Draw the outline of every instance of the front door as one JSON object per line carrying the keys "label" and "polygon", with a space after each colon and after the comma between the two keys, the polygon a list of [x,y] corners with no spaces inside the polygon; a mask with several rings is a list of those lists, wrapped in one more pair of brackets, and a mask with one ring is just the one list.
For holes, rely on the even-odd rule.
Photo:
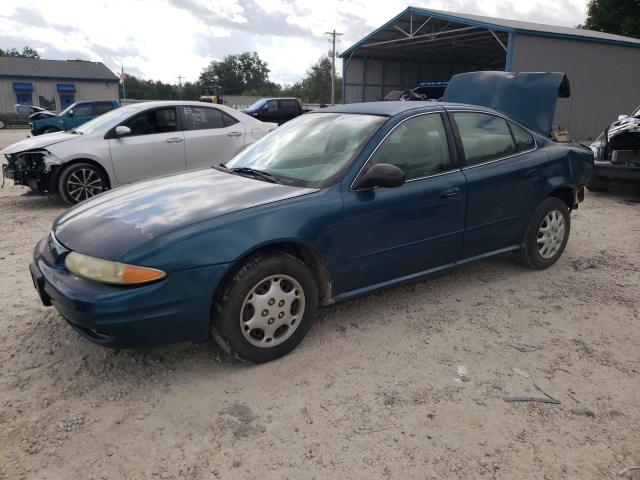
{"label": "front door", "polygon": [[346,218],[339,238],[345,239],[340,248],[343,254],[338,279],[343,279],[335,288],[337,295],[421,273],[434,268],[455,262],[458,258],[462,247],[466,197],[466,182],[463,174],[450,157],[447,137],[441,113],[430,113],[412,117],[399,124],[387,137],[372,156],[360,175],[371,165],[379,163],[393,164],[404,170],[407,180],[402,186],[395,188],[379,188],[362,191],[347,190],[343,195]]}
{"label": "front door", "polygon": [[17,93],[16,96],[16,103],[20,105],[29,105],[27,106],[33,105],[32,98],[32,94],[30,93]]}
{"label": "front door", "polygon": [[74,103],[75,101],[74,95],[65,95],[61,94],[60,96],[61,110],[62,112],[64,110]]}
{"label": "front door", "polygon": [[120,124],[131,128],[131,134],[127,136],[109,139],[109,145],[114,171],[118,183],[123,184],[185,170],[184,133],[180,130],[175,107],[153,109],[140,113]]}
{"label": "front door", "polygon": [[81,125],[85,123],[94,117],[94,111],[92,103],[77,103],[67,114],[65,120],[65,125],[67,130]]}
{"label": "front door", "polygon": [[544,152],[536,150],[534,137],[523,128],[502,117],[488,113],[463,111],[451,113],[459,134],[465,157],[463,172],[467,180],[469,205],[467,211],[465,224],[464,257],[468,258],[521,244],[525,229],[531,215],[537,204],[536,184],[541,175],[546,156]]}
{"label": "front door", "polygon": [[203,168],[227,162],[241,149],[245,142],[246,131],[244,124],[216,107],[182,106],[182,123],[184,132],[186,160],[186,169],[192,169]]}

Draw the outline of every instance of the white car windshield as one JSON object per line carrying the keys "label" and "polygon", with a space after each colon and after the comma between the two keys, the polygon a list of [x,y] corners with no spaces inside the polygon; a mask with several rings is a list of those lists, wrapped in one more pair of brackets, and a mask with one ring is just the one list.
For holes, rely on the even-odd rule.
{"label": "white car windshield", "polygon": [[246,168],[267,173],[285,184],[314,188],[322,188],[332,183],[343,174],[355,156],[372,135],[388,119],[382,116],[336,113],[313,113],[303,115],[283,125],[255,144],[240,153],[225,165],[230,169]]}
{"label": "white car windshield", "polygon": [[73,132],[77,132],[83,134],[91,134],[98,131],[106,130],[116,125],[142,108],[139,106],[130,105],[130,106],[122,107],[112,110],[97,117],[87,122],[76,128],[72,129]]}

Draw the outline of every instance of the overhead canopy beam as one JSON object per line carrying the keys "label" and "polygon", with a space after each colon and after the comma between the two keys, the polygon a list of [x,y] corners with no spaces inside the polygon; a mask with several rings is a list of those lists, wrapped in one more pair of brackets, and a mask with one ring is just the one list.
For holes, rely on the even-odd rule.
{"label": "overhead canopy beam", "polygon": [[445,30],[446,26],[438,32],[411,36],[409,36],[402,30],[407,36],[400,38],[382,41],[371,43],[364,45],[359,48],[368,48],[381,45],[396,43],[406,42],[410,42],[415,43],[415,40],[423,39],[427,39],[427,41],[433,41],[439,39],[438,37],[441,35],[460,32],[478,29],[482,27],[476,27],[474,26],[461,28],[448,30]]}
{"label": "overhead canopy beam", "polygon": [[495,33],[493,30],[488,30],[493,36],[504,50],[506,53],[508,49],[507,48],[497,35]]}

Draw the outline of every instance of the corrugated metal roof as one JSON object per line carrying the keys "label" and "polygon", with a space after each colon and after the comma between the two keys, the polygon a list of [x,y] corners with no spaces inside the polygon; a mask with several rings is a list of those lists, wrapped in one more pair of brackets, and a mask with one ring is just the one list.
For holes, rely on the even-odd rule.
{"label": "corrugated metal roof", "polygon": [[340,54],[340,57],[344,58],[373,38],[379,33],[383,32],[407,15],[414,14],[462,24],[486,28],[491,30],[570,39],[574,40],[616,44],[636,47],[640,47],[640,39],[590,30],[544,24],[515,20],[497,18],[463,13],[459,13],[414,7],[409,7],[397,16]]}
{"label": "corrugated metal roof", "polygon": [[31,78],[42,78],[63,79],[86,80],[118,81],[118,77],[101,62],[95,62],[75,60],[56,60],[34,59],[15,57],[0,57],[0,76],[6,77]]}

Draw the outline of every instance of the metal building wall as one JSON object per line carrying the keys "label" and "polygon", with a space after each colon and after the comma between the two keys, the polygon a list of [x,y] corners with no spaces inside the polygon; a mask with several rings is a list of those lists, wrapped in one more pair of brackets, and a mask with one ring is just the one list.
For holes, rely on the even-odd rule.
{"label": "metal building wall", "polygon": [[63,83],[74,84],[76,88],[75,97],[75,101],[96,100],[117,100],[119,96],[118,89],[118,84],[114,82],[99,81],[57,80],[0,78],[0,113],[15,113],[16,96],[13,87],[13,82],[28,82],[32,83],[33,89],[32,96],[33,104],[39,107],[39,96],[44,96],[48,98],[54,97],[56,102],[56,110],[59,111],[61,106],[59,92],[57,92],[57,83]]}
{"label": "metal building wall", "polygon": [[352,103],[382,100],[391,90],[406,90],[417,86],[420,81],[448,81],[453,74],[485,69],[480,65],[459,65],[390,61],[375,59],[354,58],[343,60],[343,99],[344,103]]}
{"label": "metal building wall", "polygon": [[583,140],[595,137],[620,114],[629,113],[640,104],[640,48],[583,41],[569,40],[521,34],[515,34],[514,39],[512,59],[512,71],[558,71],[566,73],[571,85],[571,98],[559,100],[554,124],[568,131],[572,139]]}

